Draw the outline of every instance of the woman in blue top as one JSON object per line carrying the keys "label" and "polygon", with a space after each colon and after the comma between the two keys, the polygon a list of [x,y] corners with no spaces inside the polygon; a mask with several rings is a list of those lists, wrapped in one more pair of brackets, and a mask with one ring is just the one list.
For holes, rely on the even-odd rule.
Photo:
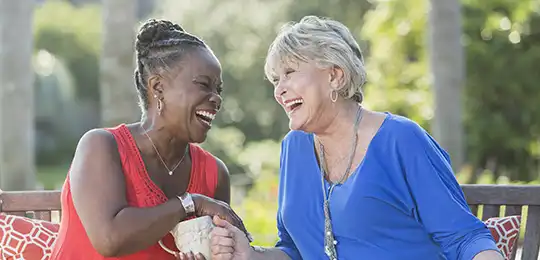
{"label": "woman in blue top", "polygon": [[280,169],[280,182],[277,220],[279,240],[275,248],[250,247],[245,234],[225,221],[214,219],[217,226],[213,232],[212,243],[213,259],[297,259],[320,260],[324,259],[415,260],[437,260],[441,259],[460,260],[503,259],[485,225],[471,213],[452,171],[448,155],[424,129],[409,119],[388,113],[370,111],[360,106],[363,96],[361,88],[365,81],[365,66],[359,46],[348,29],[339,22],[310,16],[284,27],[270,47],[265,68],[266,74],[275,86],[275,99],[282,105],[290,119],[290,131],[282,142]]}

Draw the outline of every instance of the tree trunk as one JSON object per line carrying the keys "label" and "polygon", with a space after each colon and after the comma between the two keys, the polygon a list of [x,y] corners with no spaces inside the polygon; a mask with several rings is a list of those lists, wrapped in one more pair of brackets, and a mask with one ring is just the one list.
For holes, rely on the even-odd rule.
{"label": "tree trunk", "polygon": [[34,116],[34,77],[32,64],[33,44],[33,34],[32,29],[34,0],[0,0],[0,188],[4,190],[22,190],[35,189],[35,139]]}
{"label": "tree trunk", "polygon": [[458,0],[430,0],[428,30],[428,41],[431,73],[433,82],[435,112],[435,116],[432,125],[432,132],[435,138],[450,155],[452,162],[452,166],[455,171],[459,171],[464,162],[464,141],[462,109],[463,104],[462,99],[462,90],[464,83],[465,72],[464,53],[463,47],[461,43],[462,32],[461,25],[461,15],[460,4]]}
{"label": "tree trunk", "polygon": [[107,127],[115,126],[121,123],[127,123],[140,119],[140,110],[137,105],[138,100],[133,78],[134,66],[134,48],[135,30],[137,21],[136,16],[136,1],[130,0],[103,0],[103,38],[102,53],[100,63],[100,78],[101,110],[102,126]]}

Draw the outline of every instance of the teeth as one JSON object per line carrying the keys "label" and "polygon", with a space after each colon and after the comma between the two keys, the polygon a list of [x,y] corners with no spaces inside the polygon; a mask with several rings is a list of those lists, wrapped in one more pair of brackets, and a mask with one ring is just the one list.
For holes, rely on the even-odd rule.
{"label": "teeth", "polygon": [[205,111],[196,111],[196,114],[200,116],[202,116],[211,120],[214,120],[215,118],[215,114]]}
{"label": "teeth", "polygon": [[303,103],[303,99],[296,99],[291,101],[290,101],[286,103],[285,104],[287,108],[288,106],[288,108],[292,106],[293,105],[297,104],[301,104]]}
{"label": "teeth", "polygon": [[205,120],[206,119],[203,119],[200,121],[209,126],[211,126],[211,123],[210,122]]}

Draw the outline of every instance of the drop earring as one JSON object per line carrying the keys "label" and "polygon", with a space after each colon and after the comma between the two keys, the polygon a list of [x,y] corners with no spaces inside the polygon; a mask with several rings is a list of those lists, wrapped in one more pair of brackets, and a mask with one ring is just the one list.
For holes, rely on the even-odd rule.
{"label": "drop earring", "polygon": [[161,99],[158,99],[157,95],[154,95],[154,98],[157,99],[157,105],[158,115],[160,116],[162,113],[163,105]]}
{"label": "drop earring", "polygon": [[330,98],[333,103],[335,103],[337,101],[338,97],[338,92],[336,90],[332,90],[330,94]]}

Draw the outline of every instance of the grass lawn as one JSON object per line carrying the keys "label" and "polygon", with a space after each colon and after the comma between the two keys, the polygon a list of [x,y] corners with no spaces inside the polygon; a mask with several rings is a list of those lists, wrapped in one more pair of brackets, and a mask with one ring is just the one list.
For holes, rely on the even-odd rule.
{"label": "grass lawn", "polygon": [[38,167],[37,172],[37,180],[40,184],[40,186],[47,190],[56,190],[60,189],[66,177],[69,165],[63,165],[59,166],[50,166]]}

